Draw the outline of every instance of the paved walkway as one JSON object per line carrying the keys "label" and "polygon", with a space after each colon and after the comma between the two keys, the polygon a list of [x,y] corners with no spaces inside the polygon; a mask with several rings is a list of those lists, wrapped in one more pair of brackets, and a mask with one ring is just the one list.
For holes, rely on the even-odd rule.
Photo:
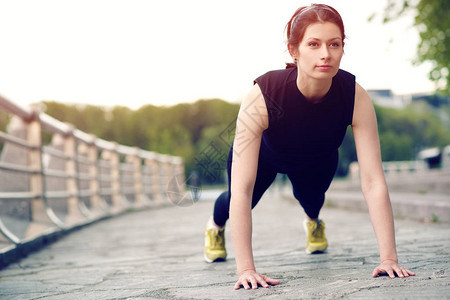
{"label": "paved walkway", "polygon": [[234,256],[228,230],[226,234],[228,239],[229,261],[222,263],[208,264],[203,261],[203,230],[212,208],[212,201],[201,201],[189,207],[169,206],[131,213],[99,222],[67,235],[55,243],[0,271],[0,299],[248,299],[310,299],[359,298],[408,299],[413,298],[448,299],[450,292],[450,224],[428,223],[398,219],[396,225],[398,250],[401,264],[417,273],[417,277],[391,279],[387,277],[371,278],[371,274],[378,261],[377,245],[367,213],[325,207],[322,216],[326,223],[330,247],[328,253],[310,256],[304,253],[304,233],[301,226],[302,214],[298,204],[293,200],[282,197],[274,192],[269,192],[254,211],[254,252],[257,270],[281,281],[281,285],[254,291],[232,289],[236,280]]}

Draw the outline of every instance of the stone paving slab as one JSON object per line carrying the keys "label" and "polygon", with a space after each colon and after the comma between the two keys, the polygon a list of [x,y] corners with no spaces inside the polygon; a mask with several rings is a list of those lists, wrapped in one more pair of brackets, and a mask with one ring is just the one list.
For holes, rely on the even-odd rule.
{"label": "stone paving slab", "polygon": [[371,274],[378,261],[378,251],[368,213],[325,207],[322,216],[327,226],[327,234],[330,246],[328,253],[320,255],[306,255],[304,251],[305,236],[301,224],[303,217],[301,209],[296,201],[282,197],[274,192],[269,192],[253,212],[254,232],[253,246],[256,264],[258,271],[280,280],[282,284],[270,288],[253,291],[232,289],[236,280],[234,257],[229,230],[226,234],[229,257],[227,262],[212,264],[203,262],[203,229],[212,210],[213,202],[201,201],[189,207],[166,206],[127,214],[99,222],[65,236],[55,243],[0,271],[0,299],[248,299],[333,299],[340,298],[357,299],[364,298],[403,299],[415,298],[448,299],[450,288],[450,224],[423,223],[409,220],[397,219],[396,226],[398,250],[401,264],[417,273],[416,277],[391,279],[387,277],[372,278]]}

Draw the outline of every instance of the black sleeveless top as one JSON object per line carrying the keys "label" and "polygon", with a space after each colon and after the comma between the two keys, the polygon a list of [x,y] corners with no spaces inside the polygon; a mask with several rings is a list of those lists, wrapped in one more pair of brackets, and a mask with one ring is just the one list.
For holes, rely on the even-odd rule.
{"label": "black sleeveless top", "polygon": [[343,70],[339,70],[337,74],[333,77],[330,89],[320,102],[316,104],[309,102],[298,89],[296,81],[297,77],[297,67],[271,71],[259,77],[255,81],[259,86],[264,97],[267,108],[269,124],[268,128],[263,132],[259,159],[264,161],[277,168],[282,172],[300,166],[306,162],[318,159],[325,159],[336,153],[343,140],[348,126],[352,123],[355,92],[355,76]]}

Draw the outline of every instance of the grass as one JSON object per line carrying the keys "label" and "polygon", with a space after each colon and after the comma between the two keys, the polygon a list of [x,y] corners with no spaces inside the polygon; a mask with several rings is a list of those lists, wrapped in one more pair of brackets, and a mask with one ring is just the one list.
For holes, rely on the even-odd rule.
{"label": "grass", "polygon": [[432,223],[436,223],[440,222],[439,217],[435,214],[433,213],[431,216],[431,221]]}

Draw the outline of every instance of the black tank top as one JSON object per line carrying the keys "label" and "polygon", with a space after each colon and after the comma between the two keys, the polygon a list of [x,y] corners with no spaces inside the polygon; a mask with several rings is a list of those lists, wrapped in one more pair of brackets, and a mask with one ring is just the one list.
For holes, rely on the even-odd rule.
{"label": "black tank top", "polygon": [[300,166],[304,163],[318,159],[325,159],[336,153],[343,140],[348,126],[352,123],[355,92],[355,76],[343,70],[339,70],[332,80],[332,84],[326,95],[316,104],[309,102],[298,89],[296,81],[297,77],[297,68],[287,68],[287,69],[271,71],[259,77],[255,81],[259,86],[264,97],[268,113],[269,126],[263,133],[261,142],[260,159],[277,168],[282,172]]}

